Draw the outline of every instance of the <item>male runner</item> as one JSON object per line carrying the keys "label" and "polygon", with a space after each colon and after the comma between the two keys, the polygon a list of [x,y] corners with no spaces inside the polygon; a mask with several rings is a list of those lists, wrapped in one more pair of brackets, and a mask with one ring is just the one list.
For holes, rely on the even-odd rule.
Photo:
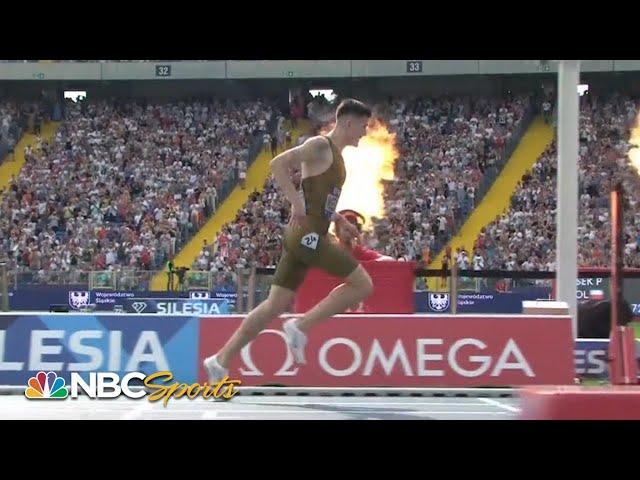
{"label": "male runner", "polygon": [[[325,136],[321,135],[310,138],[301,145],[278,155],[270,163],[273,176],[291,205],[291,218],[283,239],[283,253],[278,265],[268,298],[250,312],[236,332],[216,354],[205,359],[203,363],[211,384],[217,383],[228,374],[228,367],[232,359],[275,318],[286,312],[294,299],[296,291],[303,281],[309,267],[321,268],[330,274],[345,279],[344,283],[337,287],[324,299],[298,319],[293,318],[284,323],[283,328],[289,346],[297,363],[305,364],[304,350],[307,340],[306,334],[312,326],[322,320],[343,312],[352,305],[357,304],[373,292],[372,280],[366,271],[343,247],[328,239],[327,234],[331,220],[355,237],[359,234],[356,228],[335,211],[346,176],[346,171],[341,152],[347,145],[356,146],[366,130],[371,114],[371,108],[358,100],[348,99],[340,103],[336,111],[336,126]],[[290,172],[291,168],[301,168],[302,194],[295,189]]]}

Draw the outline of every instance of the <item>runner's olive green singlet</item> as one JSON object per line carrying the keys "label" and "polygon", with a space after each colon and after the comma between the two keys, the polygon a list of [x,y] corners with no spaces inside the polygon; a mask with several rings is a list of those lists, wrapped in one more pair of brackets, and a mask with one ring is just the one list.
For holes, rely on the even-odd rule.
{"label": "runner's olive green singlet", "polygon": [[303,281],[309,267],[321,268],[330,274],[342,278],[346,277],[356,269],[358,263],[347,250],[329,239],[327,233],[338,203],[342,187],[346,178],[346,171],[343,158],[340,152],[329,138],[325,137],[330,144],[333,160],[328,169],[320,174],[302,179],[302,191],[304,198],[307,227],[286,228],[283,243],[283,252],[272,283],[295,291]]}
{"label": "runner's olive green singlet", "polygon": [[307,219],[311,227],[319,233],[324,234],[328,231],[332,217],[335,211],[346,176],[346,171],[343,158],[341,154],[329,138],[325,137],[329,141],[331,148],[333,157],[333,161],[329,168],[323,173],[303,179],[302,183]]}

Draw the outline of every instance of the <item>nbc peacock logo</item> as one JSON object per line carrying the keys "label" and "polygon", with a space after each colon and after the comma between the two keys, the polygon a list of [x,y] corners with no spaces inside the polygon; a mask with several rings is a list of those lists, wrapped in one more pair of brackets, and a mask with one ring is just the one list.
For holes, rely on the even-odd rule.
{"label": "nbc peacock logo", "polygon": [[57,375],[55,372],[47,372],[39,371],[36,376],[30,378],[28,382],[28,386],[25,391],[25,396],[29,399],[66,399],[69,393],[65,387],[65,380]]}

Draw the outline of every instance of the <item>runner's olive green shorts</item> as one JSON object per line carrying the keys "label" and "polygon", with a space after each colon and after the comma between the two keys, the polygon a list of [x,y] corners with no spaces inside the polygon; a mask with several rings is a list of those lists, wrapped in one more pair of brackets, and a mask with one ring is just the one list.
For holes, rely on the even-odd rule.
{"label": "runner's olive green shorts", "polygon": [[278,264],[272,284],[296,291],[302,283],[309,268],[319,268],[333,276],[344,278],[351,274],[359,265],[358,261],[345,249],[329,238],[327,234],[319,234],[299,227],[294,229],[287,227],[284,235],[282,256]]}

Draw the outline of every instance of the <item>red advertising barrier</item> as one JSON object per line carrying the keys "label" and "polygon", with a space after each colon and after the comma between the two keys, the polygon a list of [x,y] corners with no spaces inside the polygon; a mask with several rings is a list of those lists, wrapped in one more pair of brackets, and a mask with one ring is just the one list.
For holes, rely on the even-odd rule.
{"label": "red advertising barrier", "polygon": [[640,387],[629,385],[614,385],[609,387],[551,386],[527,387],[520,392],[521,404],[521,413],[520,418],[526,420],[640,420]]}
{"label": "red advertising barrier", "polygon": [[[363,266],[371,276],[374,286],[374,293],[361,304],[352,310],[359,313],[373,313],[388,314],[395,313],[405,314],[414,312],[414,296],[413,291],[415,262],[380,261],[362,262]],[[317,269],[311,269],[297,293],[294,310],[297,314],[305,312],[314,306],[327,295],[337,286],[341,284],[343,280],[329,275],[324,271]]]}
{"label": "red advertising barrier", "polygon": [[[574,377],[572,338],[570,317],[496,315],[492,316],[437,316],[343,315],[334,317],[316,326],[310,333],[306,351],[307,365],[295,365],[285,343],[281,320],[276,320],[251,343],[230,365],[230,378],[241,380],[244,386],[284,385],[288,386],[385,387],[455,387],[510,386],[544,384],[572,384]],[[200,324],[199,381],[207,381],[201,363],[203,358],[217,351],[240,324],[242,316],[202,318]]]}

